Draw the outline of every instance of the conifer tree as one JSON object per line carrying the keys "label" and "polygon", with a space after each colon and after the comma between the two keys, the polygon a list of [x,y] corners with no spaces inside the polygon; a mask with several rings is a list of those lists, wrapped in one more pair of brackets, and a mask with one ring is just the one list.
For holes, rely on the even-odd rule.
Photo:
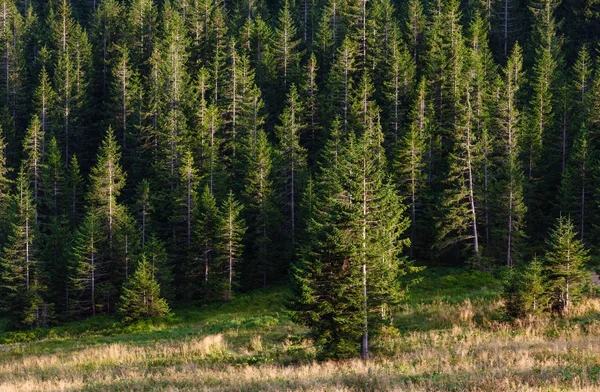
{"label": "conifer tree", "polygon": [[213,97],[213,104],[218,105],[220,104],[221,95],[223,87],[224,73],[226,59],[227,47],[228,27],[225,18],[225,11],[220,3],[213,10],[209,24],[209,30],[210,34],[207,41],[207,51],[208,55],[203,58],[211,59],[209,64],[205,64],[211,69],[211,79],[213,83],[212,93]]}
{"label": "conifer tree", "polygon": [[401,41],[398,29],[395,29],[390,33],[389,48],[386,54],[385,65],[385,71],[382,88],[385,99],[385,115],[387,127],[391,130],[388,136],[395,144],[400,136],[400,130],[404,122],[408,101],[413,89],[415,72],[415,64],[405,46]]}
{"label": "conifer tree", "polygon": [[57,114],[58,129],[62,130],[63,139],[65,158],[65,166],[69,166],[71,158],[73,141],[81,136],[76,134],[78,118],[81,114],[84,104],[87,86],[87,74],[90,64],[90,48],[86,33],[73,19],[71,5],[65,0],[61,0],[55,15],[53,10],[49,16],[49,24],[51,28],[51,47],[55,53],[56,63],[54,73],[54,88],[57,94],[58,116]]}
{"label": "conifer tree", "polygon": [[220,221],[220,215],[217,203],[207,184],[200,197],[198,212],[198,223],[196,227],[195,240],[198,244],[199,250],[198,258],[193,258],[188,261],[193,264],[186,267],[186,275],[189,279],[186,292],[188,298],[195,298],[202,292],[207,299],[214,299],[219,296],[215,292],[220,278],[217,264]]}
{"label": "conifer tree", "polygon": [[167,300],[173,300],[175,296],[175,290],[173,286],[174,280],[172,268],[165,245],[156,235],[152,234],[149,238],[146,245],[143,250],[142,255],[145,256],[152,269],[152,278],[156,280],[159,284],[161,289],[161,295]]}
{"label": "conifer tree", "polygon": [[167,316],[170,310],[167,303],[162,297],[160,291],[160,285],[153,276],[153,271],[145,256],[141,256],[141,258],[132,277],[128,280],[124,288],[121,296],[119,310],[125,322],[131,322],[140,319],[152,317],[153,318],[162,318]]}
{"label": "conifer tree", "polygon": [[596,194],[595,177],[597,173],[598,161],[594,147],[591,141],[587,127],[583,124],[575,140],[566,169],[562,176],[562,180],[559,192],[559,198],[561,213],[571,218],[573,223],[577,228],[579,232],[581,241],[584,243],[591,233],[591,228],[595,217],[594,212],[596,208],[591,202]]}
{"label": "conifer tree", "polygon": [[136,125],[139,126],[141,122],[141,113],[138,112],[139,108],[139,104],[137,101],[140,95],[138,90],[140,89],[138,73],[131,66],[131,62],[128,49],[125,47],[119,49],[119,57],[115,63],[112,70],[110,90],[112,95],[112,105],[114,115],[112,123],[116,130],[121,136],[121,145],[124,150],[127,150],[128,138],[131,142],[136,140],[134,130]]}
{"label": "conifer tree", "polygon": [[[162,188],[168,187],[169,191],[174,191],[179,169],[182,151],[182,142],[187,132],[187,119],[185,114],[187,101],[184,97],[188,95],[189,77],[187,71],[186,64],[188,57],[188,41],[183,20],[179,14],[168,2],[163,12],[163,36],[159,46],[161,56],[159,66],[159,78],[161,85],[160,95],[162,95],[160,101],[164,106],[158,119],[159,135],[158,145],[160,159],[157,163]],[[170,199],[165,196],[163,202],[168,203]]]}
{"label": "conifer tree", "polygon": [[222,143],[219,130],[221,121],[218,108],[212,105],[207,108],[206,119],[207,148],[206,157],[206,172],[207,180],[211,194],[214,194],[222,185],[224,173],[222,162],[220,159],[220,151]]}
{"label": "conifer tree", "polygon": [[77,227],[82,216],[84,192],[83,185],[84,187],[83,179],[81,175],[80,167],[78,161],[77,156],[73,154],[68,170],[67,184],[69,196],[69,217],[72,227]]}
{"label": "conifer tree", "polygon": [[260,130],[258,134],[256,145],[247,160],[249,164],[244,192],[246,221],[249,229],[246,233],[248,237],[247,244],[253,244],[252,248],[248,247],[259,263],[259,269],[254,268],[254,272],[258,272],[263,285],[266,286],[271,276],[281,271],[280,265],[272,265],[274,257],[271,249],[272,245],[272,236],[271,232],[273,223],[276,219],[276,211],[273,204],[273,192],[271,176],[272,166],[272,148],[264,131]]}
{"label": "conifer tree", "polygon": [[72,295],[70,295],[69,306],[71,311],[80,317],[90,315],[95,317],[97,308],[102,309],[99,302],[98,288],[106,279],[108,272],[106,266],[105,256],[100,249],[100,245],[106,240],[106,235],[101,226],[101,220],[93,210],[88,210],[74,237],[74,244],[72,250],[73,256],[70,275]]}
{"label": "conifer tree", "polygon": [[280,118],[280,125],[276,125],[276,131],[279,141],[279,163],[278,168],[282,190],[281,194],[288,200],[283,202],[288,211],[287,216],[289,216],[289,233],[291,241],[293,247],[295,239],[296,219],[296,213],[297,205],[301,199],[300,195],[302,191],[303,178],[306,168],[306,150],[299,144],[300,136],[305,126],[302,120],[304,110],[295,85],[292,85],[287,98],[287,105]]}
{"label": "conifer tree", "polygon": [[2,88],[3,101],[11,117],[16,120],[19,117],[24,115],[23,104],[22,100],[23,96],[23,89],[25,82],[25,60],[23,46],[24,42],[23,37],[25,31],[24,20],[14,0],[4,0],[0,5],[0,52],[2,55],[0,58],[0,67],[2,70],[0,77],[0,84]]}
{"label": "conifer tree", "polygon": [[11,232],[4,246],[0,260],[0,291],[2,295],[1,305],[3,309],[9,316],[14,326],[19,327],[25,326],[33,328],[46,326],[51,317],[52,306],[43,299],[45,292],[45,281],[38,257],[37,221],[36,210],[27,174],[24,167],[22,167],[16,181],[16,192],[11,196],[10,207]]}
{"label": "conifer tree", "polygon": [[456,0],[445,2],[436,2],[437,9],[433,12],[432,23],[427,36],[427,52],[425,56],[426,75],[430,81],[430,89],[439,128],[442,132],[441,137],[445,139],[451,139],[450,130],[454,129],[456,120],[459,116],[458,110],[459,100],[464,94],[461,84],[465,59],[465,46],[460,21],[462,14],[459,9],[460,2]]}
{"label": "conifer tree", "polygon": [[97,163],[92,169],[90,175],[90,184],[88,194],[89,207],[94,209],[98,218],[103,221],[102,226],[106,228],[109,245],[111,249],[114,240],[115,226],[122,211],[122,207],[117,201],[125,184],[126,173],[124,173],[120,165],[121,153],[117,143],[113,130],[109,127],[105,137],[99,149],[97,156]]}
{"label": "conifer tree", "polygon": [[49,141],[44,159],[45,164],[42,166],[40,191],[41,193],[40,208],[44,210],[47,215],[54,216],[59,216],[64,213],[65,203],[64,197],[66,193],[65,174],[61,152],[55,137],[52,137]]}
{"label": "conifer tree", "polygon": [[525,216],[526,208],[523,199],[523,187],[525,179],[520,160],[520,143],[522,122],[520,117],[518,96],[522,83],[523,76],[522,67],[522,52],[520,46],[516,44],[508,61],[504,74],[504,86],[498,108],[498,126],[501,132],[501,146],[500,150],[503,158],[503,167],[506,169],[499,173],[502,179],[501,184],[500,202],[502,207],[502,219],[505,223],[506,230],[502,236],[506,247],[506,265],[513,266],[518,258],[520,248],[524,235]]}
{"label": "conifer tree", "polygon": [[282,98],[287,92],[289,87],[294,83],[296,83],[299,71],[299,64],[302,54],[299,48],[301,40],[297,38],[297,29],[292,14],[292,7],[289,0],[285,0],[278,16],[278,24],[275,29],[271,49],[276,67],[275,74],[277,96]]}
{"label": "conifer tree", "polygon": [[144,179],[138,184],[137,191],[137,195],[138,197],[135,210],[137,211],[138,221],[141,233],[141,246],[144,250],[146,239],[150,231],[148,227],[151,227],[150,218],[154,209],[151,200],[151,195],[150,184],[148,180]]}
{"label": "conifer tree", "polygon": [[524,22],[521,10],[521,2],[514,0],[504,0],[493,3],[490,9],[491,14],[490,22],[494,40],[498,43],[499,51],[505,58],[509,57],[513,46]]}
{"label": "conifer tree", "polygon": [[335,61],[332,66],[332,68],[328,75],[327,85],[330,102],[330,106],[327,113],[332,119],[339,115],[342,122],[342,129],[344,133],[348,132],[350,116],[351,94],[355,83],[356,59],[356,44],[347,37],[342,43],[337,52]]}
{"label": "conifer tree", "polygon": [[410,248],[410,257],[414,257],[414,249],[419,243],[418,236],[420,229],[425,226],[421,220],[424,213],[423,208],[427,176],[426,162],[428,141],[431,136],[430,127],[432,106],[426,102],[425,81],[421,80],[417,93],[417,97],[413,106],[410,125],[399,143],[395,161],[396,175],[401,197],[410,202],[409,211],[411,223]]}
{"label": "conifer tree", "polygon": [[111,312],[111,303],[115,303],[120,287],[120,283],[127,271],[122,272],[124,265],[119,261],[127,257],[127,250],[121,240],[121,235],[128,219],[128,215],[125,208],[118,200],[125,183],[126,174],[122,169],[120,163],[121,153],[111,127],[110,126],[98,152],[96,165],[91,169],[87,197],[88,202],[87,208],[92,210],[106,238],[104,242],[96,241],[96,245],[104,255],[108,275],[104,287],[104,303],[107,312]]}
{"label": "conifer tree", "polygon": [[53,111],[56,104],[57,96],[51,84],[50,78],[44,65],[39,77],[39,84],[34,93],[34,100],[35,112],[38,117],[41,124],[41,131],[47,133],[50,129],[52,125],[52,119],[54,118]]}
{"label": "conifer tree", "polygon": [[508,316],[515,318],[529,316],[538,316],[545,310],[548,300],[545,286],[543,264],[539,258],[535,257],[532,261],[522,268],[510,267],[503,278],[503,287],[502,296],[504,300],[504,307]]}
{"label": "conifer tree", "polygon": [[305,114],[307,127],[304,135],[302,144],[306,147],[310,157],[309,161],[313,164],[316,160],[320,137],[321,125],[321,115],[320,117],[321,108],[319,104],[319,88],[317,80],[318,74],[318,67],[316,57],[312,52],[305,69],[304,81],[301,87],[301,94],[305,99],[306,112]]}
{"label": "conifer tree", "polygon": [[423,5],[421,0],[409,0],[406,7],[405,26],[404,30],[406,31],[407,43],[410,49],[414,62],[420,60],[420,55],[423,49],[426,23],[427,23],[424,12]]}
{"label": "conifer tree", "polygon": [[318,27],[316,34],[316,50],[318,54],[318,60],[320,64],[329,65],[336,55],[336,51],[345,37],[346,32],[346,28],[342,20],[342,9],[344,5],[343,1],[339,0],[328,0],[323,6]]}
{"label": "conifer tree", "polygon": [[41,174],[40,182],[38,211],[41,246],[40,257],[44,260],[45,272],[49,279],[48,284],[48,290],[56,305],[57,312],[67,311],[67,306],[69,282],[68,275],[68,254],[70,242],[72,238],[69,222],[67,217],[69,198],[63,160],[56,138],[52,137],[47,147]]}
{"label": "conifer tree", "polygon": [[11,169],[8,167],[5,153],[7,147],[0,128],[0,201],[0,243],[4,243],[7,238],[7,234],[11,230],[7,221],[8,207],[10,202],[11,182],[9,175]]}
{"label": "conifer tree", "polygon": [[557,221],[547,240],[548,249],[544,256],[544,273],[546,277],[546,286],[550,300],[549,304],[552,310],[567,316],[573,304],[581,293],[582,286],[588,280],[588,275],[585,269],[589,258],[588,251],[577,238],[577,234],[570,219],[561,216]]}
{"label": "conifer tree", "polygon": [[[593,63],[588,50],[587,46],[583,45],[579,51],[577,59],[572,69],[573,80],[572,85],[572,99],[573,105],[572,109],[573,117],[573,123],[572,128],[578,130],[584,122],[589,124],[589,120],[591,104],[593,69]],[[566,162],[563,162],[563,173],[566,167]],[[567,154],[564,152],[563,156]]]}
{"label": "conifer tree", "polygon": [[527,176],[530,181],[536,176],[535,170],[540,164],[540,155],[544,146],[552,141],[551,135],[554,128],[555,112],[554,108],[556,99],[559,64],[558,54],[560,50],[560,41],[556,31],[556,24],[553,14],[556,3],[552,0],[544,0],[539,9],[533,9],[536,20],[535,28],[536,60],[533,70],[532,83],[533,94],[531,102],[531,117],[529,131],[524,137],[524,151],[527,155]]}
{"label": "conifer tree", "polygon": [[218,263],[223,274],[221,291],[223,300],[228,301],[233,298],[233,288],[238,285],[237,278],[237,264],[241,259],[243,251],[242,239],[246,229],[245,223],[241,217],[242,207],[235,198],[232,191],[230,191],[228,197],[223,203],[220,210],[220,223],[218,243]]}
{"label": "conifer tree", "polygon": [[480,231],[480,224],[478,220],[479,208],[479,191],[476,187],[475,178],[477,168],[481,158],[477,146],[478,142],[474,127],[474,114],[472,108],[473,99],[468,83],[463,83],[462,89],[464,89],[460,104],[460,116],[457,122],[454,149],[450,156],[449,171],[447,179],[448,186],[442,198],[441,207],[442,219],[437,223],[438,233],[436,247],[441,250],[465,242],[471,242],[472,249],[475,257],[475,262],[479,262],[482,254],[479,241]]}
{"label": "conifer tree", "polygon": [[147,61],[151,56],[153,45],[156,39],[157,33],[157,12],[155,0],[133,0],[128,8],[127,21],[125,32],[128,45],[131,51],[131,57],[134,65],[147,71]]}
{"label": "conifer tree", "polygon": [[175,231],[178,253],[184,252],[182,257],[190,258],[193,253],[193,235],[195,228],[197,213],[197,189],[199,182],[197,170],[191,152],[187,151],[184,155],[182,165],[179,171],[178,198],[176,213],[174,217]]}
{"label": "conifer tree", "polygon": [[[408,219],[401,217],[404,209],[387,178],[384,168],[385,162],[381,157],[375,133],[366,132],[359,140],[351,132],[336,167],[324,167],[324,183],[314,209],[314,215],[308,229],[311,241],[303,247],[301,259],[295,266],[294,275],[298,298],[296,305],[296,318],[310,327],[323,356],[341,358],[360,354],[365,361],[369,358],[368,335],[378,331],[402,296],[403,291],[398,285],[397,277],[411,269],[398,254],[408,242],[398,239],[408,227]],[[334,175],[326,173],[333,170]]]}
{"label": "conifer tree", "polygon": [[33,200],[36,205],[39,205],[39,189],[44,165],[43,158],[43,154],[45,147],[44,133],[41,127],[41,124],[37,115],[33,115],[25,136],[23,143],[23,151],[26,155],[24,163],[26,166],[26,173],[31,183]]}
{"label": "conifer tree", "polygon": [[94,44],[94,60],[98,86],[96,91],[100,92],[100,98],[102,103],[107,103],[110,90],[111,68],[110,62],[112,58],[116,57],[120,42],[123,38],[125,21],[126,14],[121,3],[116,0],[105,0],[100,2],[91,22],[91,39]]}

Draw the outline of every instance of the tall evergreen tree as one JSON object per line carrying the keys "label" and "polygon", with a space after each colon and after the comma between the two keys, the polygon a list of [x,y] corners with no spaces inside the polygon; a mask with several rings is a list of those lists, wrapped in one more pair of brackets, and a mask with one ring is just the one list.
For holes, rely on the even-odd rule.
{"label": "tall evergreen tree", "polygon": [[31,182],[33,199],[35,204],[39,206],[39,192],[44,163],[43,154],[45,147],[44,133],[42,129],[41,124],[36,114],[32,118],[23,141],[23,150],[26,155],[24,163],[26,166],[26,173]]}
{"label": "tall evergreen tree", "polygon": [[138,73],[132,67],[128,49],[125,47],[120,49],[119,54],[120,55],[112,69],[110,88],[112,97],[111,107],[114,114],[112,123],[116,130],[121,136],[121,145],[124,150],[128,149],[128,143],[136,142],[135,129],[141,125],[141,113],[139,113],[140,104],[136,101],[140,98],[139,88],[140,89]]}
{"label": "tall evergreen tree", "polygon": [[98,290],[105,281],[108,274],[105,256],[101,249],[101,245],[106,239],[105,233],[102,229],[101,220],[93,210],[88,210],[74,237],[74,244],[72,250],[73,255],[70,274],[72,296],[70,294],[69,306],[72,313],[77,316],[81,317],[89,315],[95,316],[98,309],[105,310],[99,300]]}
{"label": "tall evergreen tree", "polygon": [[278,99],[282,99],[292,84],[296,83],[299,75],[299,65],[302,54],[299,47],[301,39],[297,38],[297,31],[294,19],[292,15],[292,6],[289,0],[285,0],[278,16],[278,24],[275,29],[271,49],[276,67],[274,70],[276,72],[274,76],[277,82],[275,87]]}
{"label": "tall evergreen tree", "polygon": [[401,196],[409,203],[409,211],[411,223],[410,246],[410,257],[414,257],[414,249],[419,246],[419,231],[425,226],[422,221],[424,213],[425,192],[427,180],[427,170],[426,166],[428,141],[431,136],[430,127],[432,112],[432,106],[426,102],[425,80],[422,80],[417,92],[417,97],[413,106],[410,125],[399,142],[395,161],[396,175]]}
{"label": "tall evergreen tree", "polygon": [[584,246],[577,238],[577,234],[570,218],[560,217],[551,232],[547,240],[548,250],[544,256],[544,270],[546,277],[546,286],[549,293],[551,309],[567,316],[573,304],[581,293],[582,286],[586,282],[588,275],[585,269],[586,264],[589,260],[588,250]]}
{"label": "tall evergreen tree", "polygon": [[188,259],[191,265],[186,266],[186,275],[188,278],[188,284],[186,290],[186,297],[191,298],[196,298],[202,293],[206,299],[217,299],[218,294],[216,293],[220,276],[217,263],[218,255],[220,220],[220,215],[216,200],[207,184],[203,190],[199,200],[198,217],[198,223],[196,227],[195,240],[198,244],[199,249],[197,258]]}
{"label": "tall evergreen tree", "polygon": [[288,210],[287,216],[289,216],[289,231],[292,247],[294,246],[295,239],[297,206],[301,198],[302,187],[306,168],[306,152],[299,142],[301,133],[305,126],[302,120],[302,116],[304,109],[295,85],[292,85],[287,98],[287,105],[280,117],[280,125],[276,125],[276,131],[279,141],[279,162],[278,167],[282,194],[284,198],[283,204]]}
{"label": "tall evergreen tree", "polygon": [[45,281],[38,256],[37,223],[36,209],[29,183],[29,177],[22,166],[16,182],[16,191],[12,196],[10,206],[11,234],[4,246],[0,260],[0,288],[2,295],[1,305],[3,309],[9,316],[14,326],[43,327],[47,325],[51,318],[52,306],[43,299],[46,290]]}
{"label": "tall evergreen tree", "polygon": [[266,286],[272,276],[281,273],[281,266],[273,265],[274,257],[272,249],[272,228],[277,216],[273,198],[272,176],[272,148],[264,131],[260,130],[258,134],[256,145],[247,160],[250,164],[247,172],[244,193],[246,222],[248,223],[247,239],[245,243],[252,244],[252,248],[246,247],[257,260],[259,264],[258,268],[254,267],[253,272],[260,276],[262,284]]}
{"label": "tall evergreen tree", "polygon": [[360,355],[365,360],[369,358],[368,341],[369,334],[377,331],[389,317],[393,308],[401,298],[403,291],[398,285],[398,276],[410,270],[404,259],[399,257],[399,253],[408,242],[399,239],[410,223],[402,215],[405,208],[400,202],[387,178],[384,169],[385,162],[380,157],[376,135],[366,132],[359,140],[350,134],[337,165],[325,168],[323,173],[326,183],[322,185],[320,196],[316,200],[313,218],[308,228],[311,240],[303,249],[301,257],[294,270],[295,283],[297,291],[296,318],[310,327],[323,356],[340,358],[357,355],[361,346]]}
{"label": "tall evergreen tree", "polygon": [[502,236],[506,251],[506,264],[511,267],[517,261],[521,244],[524,237],[524,228],[526,207],[523,200],[524,175],[520,160],[520,142],[522,122],[520,116],[518,99],[523,77],[522,66],[522,51],[517,43],[514,48],[504,72],[504,87],[499,104],[497,124],[501,132],[501,151],[504,169],[498,174],[502,177],[499,201],[502,211],[501,215],[507,229]]}
{"label": "tall evergreen tree", "polygon": [[120,231],[128,218],[124,207],[118,200],[125,183],[126,174],[122,169],[120,163],[121,153],[112,128],[109,128],[98,152],[96,165],[92,169],[90,175],[90,184],[87,195],[88,207],[93,213],[106,239],[102,242],[96,240],[95,245],[104,256],[108,274],[106,278],[104,304],[107,312],[113,311],[110,304],[116,302],[116,296],[120,289],[120,285],[126,274],[119,260],[126,257],[126,250],[120,246],[119,239]]}
{"label": "tall evergreen tree", "polygon": [[238,285],[237,278],[237,265],[241,258],[243,251],[242,239],[246,229],[245,223],[241,217],[242,207],[235,198],[232,191],[230,191],[228,197],[223,203],[220,210],[220,223],[218,243],[218,262],[222,275],[222,284],[221,291],[223,300],[228,301],[233,298],[233,288]]}
{"label": "tall evergreen tree", "polygon": [[442,219],[438,222],[438,240],[436,244],[437,248],[441,250],[461,243],[470,242],[476,263],[480,261],[482,253],[479,239],[480,235],[479,208],[479,191],[475,181],[476,169],[479,165],[481,156],[476,133],[474,128],[473,97],[468,83],[463,83],[463,91],[460,104],[460,116],[457,121],[454,149],[449,158],[448,186],[442,199],[441,208]]}
{"label": "tall evergreen tree", "polygon": [[575,140],[574,144],[567,167],[562,176],[562,180],[559,192],[559,199],[561,214],[569,216],[579,232],[581,241],[583,242],[590,237],[592,225],[595,220],[595,215],[596,207],[590,201],[595,199],[596,190],[595,183],[595,177],[597,173],[598,161],[594,147],[591,142],[588,130],[583,124]]}

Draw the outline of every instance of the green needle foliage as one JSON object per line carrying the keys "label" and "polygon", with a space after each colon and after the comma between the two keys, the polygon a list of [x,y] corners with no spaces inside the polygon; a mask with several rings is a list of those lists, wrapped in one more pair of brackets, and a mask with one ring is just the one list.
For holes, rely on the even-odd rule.
{"label": "green needle foliage", "polygon": [[133,275],[125,284],[121,297],[119,311],[124,321],[129,322],[145,318],[161,318],[169,315],[169,307],[166,301],[161,297],[160,290],[160,286],[156,280],[153,267],[147,261],[146,256],[142,256]]}

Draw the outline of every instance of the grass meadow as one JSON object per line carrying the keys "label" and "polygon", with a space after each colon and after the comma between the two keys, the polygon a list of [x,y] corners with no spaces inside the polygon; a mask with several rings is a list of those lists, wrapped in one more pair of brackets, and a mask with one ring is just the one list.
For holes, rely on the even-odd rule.
{"label": "grass meadow", "polygon": [[289,294],[284,285],[241,295],[229,303],[215,305],[175,307],[169,319],[140,322],[125,326],[116,319],[106,316],[49,329],[20,332],[0,332],[0,391],[370,391],[600,391],[600,296],[596,288],[591,288],[569,319],[551,318],[511,322],[503,318],[498,279],[488,273],[444,268],[430,268],[422,273],[425,278],[411,291],[411,296],[395,318],[396,328],[390,328],[372,342],[374,359],[366,364],[359,360],[320,362],[315,361],[316,351],[305,328],[293,323],[284,308]]}

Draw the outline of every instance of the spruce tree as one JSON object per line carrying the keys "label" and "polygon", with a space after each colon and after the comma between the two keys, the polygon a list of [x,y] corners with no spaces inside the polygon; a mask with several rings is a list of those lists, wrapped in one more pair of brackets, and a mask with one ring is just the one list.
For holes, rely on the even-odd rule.
{"label": "spruce tree", "polygon": [[116,296],[119,291],[121,283],[125,276],[124,266],[118,261],[126,257],[126,249],[119,242],[119,237],[128,216],[124,207],[118,200],[125,183],[126,174],[122,169],[120,163],[121,153],[111,127],[110,126],[98,152],[96,165],[91,169],[87,197],[88,203],[87,208],[93,211],[106,238],[105,242],[95,241],[96,245],[104,255],[108,275],[105,282],[105,299],[104,304],[107,311],[111,312],[111,302],[116,301]]}
{"label": "spruce tree", "polygon": [[7,164],[6,156],[4,152],[7,146],[5,140],[2,135],[1,128],[0,129],[0,151],[3,151],[0,154],[0,243],[4,243],[7,238],[8,233],[11,230],[7,222],[8,207],[10,203],[11,181],[9,176],[11,169]]}
{"label": "spruce tree", "polygon": [[511,266],[517,261],[521,246],[525,235],[524,231],[526,207],[523,200],[523,188],[525,179],[520,159],[520,140],[523,123],[520,115],[518,99],[523,77],[522,66],[522,53],[520,46],[516,44],[506,66],[504,73],[504,86],[498,108],[498,115],[497,124],[501,132],[500,150],[502,155],[504,169],[499,173],[501,191],[499,195],[499,202],[502,210],[500,214],[506,230],[501,229],[503,244],[500,249],[506,249],[506,265]]}
{"label": "spruce tree", "polygon": [[436,247],[441,251],[457,245],[467,243],[472,249],[476,264],[480,262],[482,253],[480,242],[479,201],[479,192],[475,181],[476,169],[481,161],[481,155],[478,146],[478,137],[474,127],[473,98],[468,83],[463,83],[461,87],[464,91],[459,102],[460,116],[457,121],[454,149],[449,158],[449,171],[447,179],[447,187],[442,198],[440,211],[441,217],[437,224],[438,232]]}
{"label": "spruce tree", "polygon": [[596,206],[590,201],[593,200],[596,193],[595,181],[597,172],[598,161],[594,147],[591,141],[587,127],[583,124],[575,140],[566,169],[562,176],[562,180],[559,190],[559,201],[561,214],[571,217],[573,223],[579,232],[581,242],[584,242],[589,238],[592,231],[592,225],[595,220],[595,216]]}
{"label": "spruce tree", "polygon": [[179,256],[180,261],[186,260],[194,256],[195,243],[193,241],[193,234],[195,231],[198,204],[197,189],[199,182],[197,170],[191,152],[187,151],[184,155],[182,165],[179,171],[179,178],[177,192],[177,203],[175,213],[172,218],[174,226],[175,244],[175,254]]}
{"label": "spruce tree", "polygon": [[169,313],[169,307],[167,303],[162,297],[160,291],[160,285],[153,276],[153,270],[145,256],[142,256],[138,264],[134,273],[124,286],[120,301],[119,311],[125,322],[130,322],[145,318],[161,318],[166,317]]}
{"label": "spruce tree", "polygon": [[315,201],[314,213],[308,228],[310,241],[302,247],[301,257],[294,267],[294,279],[298,298],[295,304],[295,318],[309,326],[323,357],[341,358],[359,355],[365,360],[369,358],[368,336],[378,331],[387,322],[403,294],[397,277],[411,270],[405,259],[399,256],[407,241],[399,239],[410,223],[402,215],[405,209],[388,180],[385,170],[385,161],[380,153],[377,133],[382,132],[375,130],[357,138],[352,133],[344,144],[336,166],[325,166],[321,175],[321,190]]}
{"label": "spruce tree", "polygon": [[275,73],[274,77],[276,82],[275,89],[277,98],[282,99],[285,95],[291,85],[297,82],[299,70],[299,65],[302,54],[299,48],[301,39],[297,38],[297,29],[292,14],[292,6],[289,0],[284,0],[283,7],[280,9],[278,17],[278,24],[275,29],[271,48],[275,65]]}
{"label": "spruce tree", "polygon": [[240,204],[235,198],[232,191],[230,191],[228,197],[223,203],[219,212],[220,216],[220,221],[218,244],[218,257],[217,262],[222,273],[220,285],[220,290],[223,300],[230,301],[233,297],[233,290],[238,284],[237,264],[241,259],[243,251],[243,245],[242,240],[247,227],[241,216],[242,208]]}
{"label": "spruce tree", "polygon": [[563,315],[568,316],[573,303],[577,301],[584,284],[588,279],[588,274],[586,270],[586,265],[589,260],[588,250],[584,246],[581,241],[577,239],[578,234],[575,230],[570,218],[560,216],[546,241],[548,249],[544,256],[544,273],[546,277],[546,286],[550,300],[549,305],[552,310]]}
{"label": "spruce tree", "polygon": [[351,96],[355,82],[356,60],[356,44],[346,37],[337,51],[335,62],[333,63],[332,68],[327,77],[327,83],[329,99],[329,106],[327,112],[330,119],[340,116],[344,133],[348,132],[350,117]]}
{"label": "spruce tree", "polygon": [[219,294],[217,293],[220,276],[217,263],[218,257],[219,245],[220,215],[216,200],[207,184],[203,190],[199,200],[199,204],[196,230],[195,235],[195,241],[198,245],[198,257],[189,259],[190,265],[186,265],[186,276],[188,279],[186,293],[186,298],[196,298],[201,294],[207,299],[217,299]]}
{"label": "spruce tree", "polygon": [[292,85],[287,98],[287,105],[280,117],[280,125],[276,125],[276,133],[279,140],[279,157],[278,172],[281,193],[284,197],[283,204],[288,211],[285,215],[289,217],[289,234],[292,247],[294,246],[296,225],[296,213],[297,205],[301,199],[301,195],[306,167],[306,151],[300,144],[300,136],[306,125],[302,122],[304,110],[295,85]]}
{"label": "spruce tree", "polygon": [[154,0],[133,0],[128,8],[127,16],[127,20],[125,32],[133,63],[136,67],[143,67],[143,70],[147,70],[147,61],[151,56],[153,45],[157,35],[157,6]]}
{"label": "spruce tree", "polygon": [[161,289],[161,295],[167,300],[173,300],[175,297],[174,278],[172,268],[172,263],[168,256],[165,244],[154,234],[150,235],[146,245],[143,250],[142,255],[145,256],[152,269],[152,278],[156,280],[159,284]]}
{"label": "spruce tree", "polygon": [[398,28],[391,32],[391,36],[385,62],[385,70],[382,89],[385,99],[385,115],[387,127],[390,129],[390,134],[385,136],[394,143],[397,143],[403,126],[408,105],[408,101],[412,94],[416,66],[406,47],[400,40]]}
{"label": "spruce tree", "polygon": [[111,122],[120,136],[122,149],[127,151],[129,138],[129,143],[135,142],[137,139],[134,132],[141,122],[141,113],[139,113],[139,104],[137,101],[140,95],[138,90],[140,89],[138,73],[132,68],[128,47],[124,47],[119,49],[119,57],[112,69],[112,76],[110,85],[111,99],[111,106],[113,114],[113,120]]}
{"label": "spruce tree", "polygon": [[54,115],[53,111],[56,104],[57,96],[51,84],[51,81],[45,66],[44,65],[39,77],[39,84],[34,93],[34,104],[35,112],[41,123],[41,131],[47,133],[51,128]]}
{"label": "spruce tree", "polygon": [[32,118],[23,141],[23,151],[26,155],[24,163],[26,166],[26,172],[31,182],[34,202],[39,206],[39,190],[44,163],[43,162],[43,154],[45,147],[44,133],[41,127],[41,124],[38,117],[35,114]]}
{"label": "spruce tree", "polygon": [[72,250],[72,260],[70,269],[71,293],[69,301],[69,308],[73,315],[80,317],[90,315],[95,317],[97,309],[104,310],[99,300],[98,289],[103,282],[105,282],[108,274],[105,256],[101,249],[101,245],[106,239],[106,235],[101,226],[101,220],[93,210],[88,210],[75,234]]}
{"label": "spruce tree", "polygon": [[250,230],[246,231],[247,238],[245,242],[253,247],[246,247],[257,260],[259,264],[258,269],[255,265],[252,272],[261,278],[260,280],[265,287],[271,277],[280,273],[282,269],[280,265],[273,265],[275,258],[272,249],[272,235],[273,223],[277,220],[277,216],[273,198],[272,173],[272,148],[264,131],[260,130],[258,134],[256,145],[248,159],[249,165],[247,169],[246,182],[244,193],[246,221]]}
{"label": "spruce tree", "polygon": [[[594,67],[587,46],[583,45],[579,51],[577,59],[572,69],[572,77],[571,96],[573,104],[572,111],[573,123],[572,128],[578,130],[584,122],[589,123],[589,119],[591,106],[591,97],[593,88],[593,84],[592,80]],[[566,162],[563,162],[563,173],[566,167]]]}
{"label": "spruce tree", "polygon": [[425,29],[427,21],[424,12],[423,5],[421,0],[409,0],[406,6],[405,26],[404,31],[405,29],[408,44],[414,61],[420,60],[420,55],[423,49],[423,45],[425,33]]}
{"label": "spruce tree", "polygon": [[1,305],[14,327],[45,327],[50,320],[53,306],[45,301],[46,281],[44,274],[44,268],[40,265],[37,226],[37,212],[25,167],[22,167],[16,181],[16,189],[10,200],[10,210],[9,219],[11,223],[11,232],[4,246],[0,260],[0,291],[2,296]]}
{"label": "spruce tree", "polygon": [[146,240],[149,234],[151,225],[150,218],[154,209],[151,199],[151,195],[150,184],[148,180],[144,179],[138,184],[137,191],[137,199],[135,208],[141,233],[141,244],[142,250],[145,246]]}
{"label": "spruce tree", "polygon": [[425,226],[423,221],[424,215],[424,204],[426,197],[425,191],[427,184],[427,150],[431,134],[430,125],[432,113],[432,107],[427,102],[424,79],[422,80],[417,91],[417,97],[414,103],[411,115],[411,122],[403,137],[399,141],[394,163],[395,167],[395,175],[401,195],[409,203],[409,211],[411,223],[410,247],[409,256],[413,258],[415,247],[419,247],[419,233]]}
{"label": "spruce tree", "polygon": [[25,30],[24,20],[14,0],[4,0],[0,6],[0,13],[2,16],[0,19],[0,51],[2,54],[0,61],[0,66],[3,71],[0,76],[0,84],[2,87],[2,100],[8,112],[14,121],[20,120],[25,114],[23,98],[23,89],[25,82],[25,71],[24,40],[23,38]]}

